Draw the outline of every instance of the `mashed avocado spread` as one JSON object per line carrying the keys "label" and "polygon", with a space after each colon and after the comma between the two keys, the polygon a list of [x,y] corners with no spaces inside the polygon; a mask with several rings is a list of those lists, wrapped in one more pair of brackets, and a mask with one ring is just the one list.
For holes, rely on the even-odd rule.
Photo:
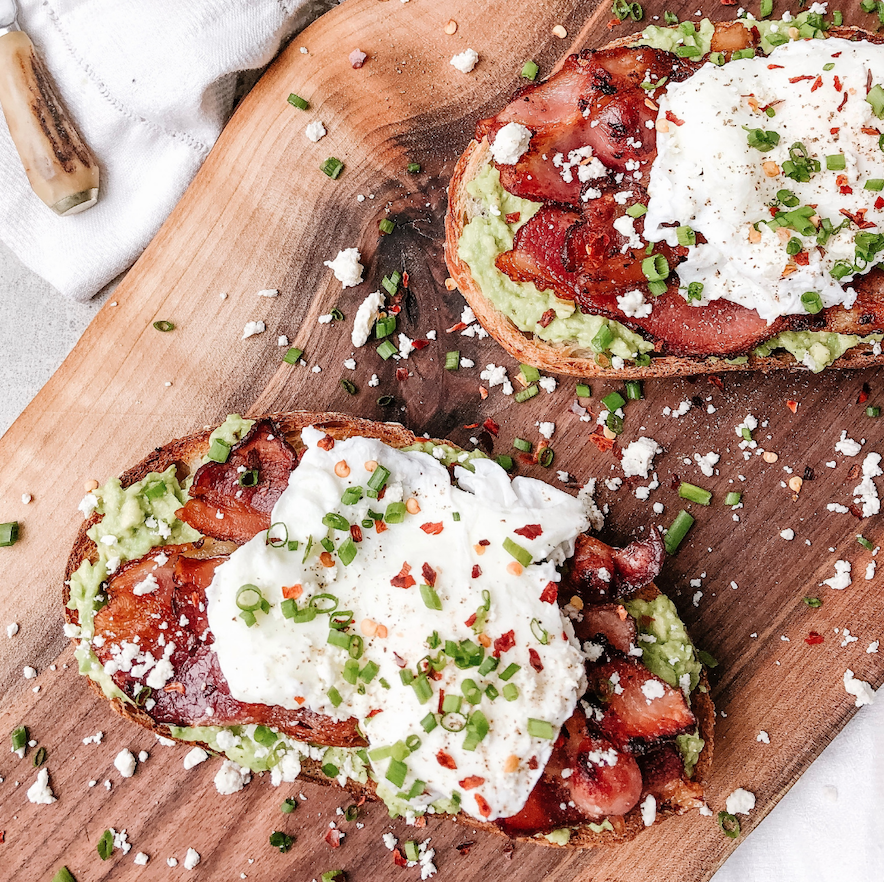
{"label": "mashed avocado spread", "polygon": [[[174,515],[188,499],[186,488],[178,481],[174,464],[161,473],[153,472],[124,489],[118,477],[109,479],[106,484],[87,495],[80,507],[87,514],[96,511],[103,519],[86,531],[98,550],[95,563],[84,560],[70,578],[69,608],[78,612],[79,626],[65,626],[70,636],[79,638],[76,654],[80,671],[99,684],[107,698],[133,703],[116,685],[93,652],[94,614],[108,602],[103,590],[107,580],[124,562],[139,558],[155,547],[196,541],[201,535]],[[198,741],[252,772],[270,771],[273,784],[296,779],[303,759],[319,761],[325,774],[343,786],[348,779],[363,784],[372,776],[365,749],[332,748],[296,741],[266,726],[253,725],[202,727],[169,727],[173,737],[186,741]],[[653,635],[657,643],[642,642],[643,660],[650,670],[677,688],[689,682],[691,691],[697,686],[701,667],[673,603],[661,595],[652,602],[632,601],[626,607],[636,620],[640,633]],[[485,454],[420,440],[406,449],[423,450],[446,465],[457,463],[470,469],[470,461]],[[211,436],[233,445],[247,433],[253,422],[232,414]],[[410,812],[407,804],[392,786],[377,781],[377,795],[385,801],[392,818]],[[689,775],[704,742],[697,736],[679,736],[678,743]],[[457,814],[460,807],[457,799],[438,801],[429,808],[432,812]],[[571,830],[564,828],[547,835],[548,840],[561,844],[567,843]],[[595,832],[614,831],[609,821],[589,825]],[[149,712],[151,699],[143,705]]]}
{"label": "mashed avocado spread", "polygon": [[[547,342],[631,360],[653,351],[653,345],[618,322],[580,312],[573,301],[558,299],[552,290],[540,290],[532,283],[515,282],[496,268],[494,261],[499,254],[511,249],[514,235],[540,208],[541,204],[514,196],[501,188],[498,171],[489,164],[467,184],[467,192],[481,204],[481,210],[465,227],[459,240],[458,255],[465,262],[485,297],[521,330]],[[884,334],[862,336],[820,331],[789,331],[778,334],[754,349],[753,356],[765,357],[778,350],[785,350],[815,374],[821,371],[854,346],[879,342]],[[638,35],[635,45],[645,45],[672,52],[682,46],[695,47],[701,56],[709,53],[714,24],[705,18],[697,24],[687,21],[674,28],[649,26]],[[756,27],[760,33],[762,50],[766,53],[789,39],[788,30],[795,27],[800,38],[824,38],[826,25],[819,14],[806,11],[787,21],[737,19],[747,28]],[[592,343],[605,325],[611,331],[614,340],[603,350]],[[556,316],[546,328],[539,324],[540,318],[552,308]],[[516,213],[519,220],[509,224],[505,218]],[[747,360],[744,356],[729,362],[740,364]]]}

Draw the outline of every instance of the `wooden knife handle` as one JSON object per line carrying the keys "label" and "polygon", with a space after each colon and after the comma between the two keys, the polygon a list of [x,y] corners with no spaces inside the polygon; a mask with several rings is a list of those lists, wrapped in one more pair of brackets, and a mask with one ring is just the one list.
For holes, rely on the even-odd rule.
{"label": "wooden knife handle", "polygon": [[94,156],[72,122],[57,93],[46,67],[36,53],[30,38],[23,31],[10,31],[0,37],[0,106],[34,192],[48,206],[60,216],[78,213],[94,205],[98,198],[99,168]]}

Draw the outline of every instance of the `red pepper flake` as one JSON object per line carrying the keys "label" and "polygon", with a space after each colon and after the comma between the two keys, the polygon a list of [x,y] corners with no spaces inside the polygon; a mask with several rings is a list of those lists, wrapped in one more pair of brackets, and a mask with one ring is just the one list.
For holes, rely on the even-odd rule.
{"label": "red pepper flake", "polygon": [[350,534],[353,541],[357,543],[363,541],[363,535],[361,526],[356,524],[350,525]]}
{"label": "red pepper flake", "polygon": [[840,131],[840,127],[834,127],[830,129],[830,134],[833,135],[837,135]]}
{"label": "red pepper flake", "polygon": [[545,311],[538,322],[541,327],[546,328],[553,321],[556,316],[555,309],[549,309]]}
{"label": "red pepper flake", "polygon": [[870,388],[868,383],[864,383],[862,388],[858,396],[857,404],[863,404],[869,399],[870,395]]}
{"label": "red pepper flake", "polygon": [[463,428],[468,430],[478,428],[479,424],[476,423],[472,424],[464,425]]}
{"label": "red pepper flake", "polygon": [[784,66],[776,64],[770,64],[767,66],[769,70],[779,69],[783,69],[785,67]]}
{"label": "red pepper flake", "polygon": [[597,447],[600,452],[610,451],[614,445],[614,440],[606,438],[601,434],[595,433],[590,435],[590,441]]}
{"label": "red pepper flake", "polygon": [[401,305],[397,303],[390,306],[387,309],[388,312],[394,315],[398,315],[401,311]]}
{"label": "red pepper flake", "polygon": [[610,30],[612,30],[616,27],[621,24],[621,20],[614,18],[607,21],[606,27]]}
{"label": "red pepper flake", "polygon": [[535,649],[529,647],[529,662],[532,668],[537,672],[541,672],[544,668],[539,655]]}
{"label": "red pepper flake", "polygon": [[475,843],[474,841],[468,841],[456,846],[456,850],[463,856],[465,856],[469,854],[472,847]]}
{"label": "red pepper flake", "polygon": [[805,643],[809,645],[818,645],[824,643],[824,637],[815,631],[811,631],[805,639]]}
{"label": "red pepper flake", "polygon": [[426,562],[422,566],[422,574],[427,585],[435,586],[437,575],[436,571]]}
{"label": "red pepper flake", "polygon": [[788,83],[793,84],[803,81],[815,79],[813,75],[805,75],[799,76],[789,78]]}
{"label": "red pepper flake", "polygon": [[456,770],[457,766],[456,762],[452,756],[443,750],[439,750],[436,755],[437,762],[444,768],[452,770]]}
{"label": "red pepper flake", "polygon": [[540,597],[540,601],[551,604],[556,602],[558,595],[558,589],[557,584],[553,582],[549,582],[544,589]]}
{"label": "red pepper flake", "polygon": [[493,649],[493,653],[494,657],[498,657],[503,653],[513,648],[516,644],[515,638],[513,630],[510,630],[494,640]]}
{"label": "red pepper flake", "polygon": [[797,253],[794,257],[795,263],[800,266],[805,266],[809,265],[809,255],[807,251],[802,251]]}
{"label": "red pepper flake", "polygon": [[343,837],[340,831],[336,828],[329,828],[325,836],[325,842],[333,848],[339,848]]}
{"label": "red pepper flake", "polygon": [[420,529],[428,535],[440,535],[444,527],[442,522],[428,522],[420,526]]}
{"label": "red pepper flake", "polygon": [[831,57],[833,58],[837,58],[841,56],[842,52],[840,50],[839,52],[833,53]]}
{"label": "red pepper flake", "polygon": [[422,339],[418,340],[414,340],[412,345],[415,350],[419,351],[428,346],[430,342],[429,340]]}
{"label": "red pepper flake", "polygon": [[864,519],[861,509],[855,504],[851,503],[848,507],[849,512],[856,518],[860,520]]}
{"label": "red pepper flake", "polygon": [[416,817],[412,825],[417,828],[425,828],[427,824],[426,817],[422,815]]}
{"label": "red pepper flake", "polygon": [[180,694],[185,694],[185,688],[183,684],[179,682],[173,682],[163,687],[163,691],[167,693],[172,692],[176,692]]}
{"label": "red pepper flake", "polygon": [[401,572],[391,579],[391,586],[405,589],[414,586],[416,583],[415,579],[409,575],[411,568],[407,562],[403,564]]}
{"label": "red pepper flake", "polygon": [[481,399],[483,400],[487,399],[488,395],[488,389],[480,384],[479,386],[479,391]]}
{"label": "red pepper flake", "polygon": [[483,425],[483,429],[487,431],[495,437],[498,437],[500,429],[498,424],[494,420],[489,417],[484,421]]}
{"label": "red pepper flake", "polygon": [[530,540],[537,538],[543,533],[542,527],[538,524],[530,524],[521,528],[515,529],[514,533]]}
{"label": "red pepper flake", "polygon": [[842,91],[842,84],[840,79],[836,74],[833,79],[834,81],[834,86],[837,91]]}
{"label": "red pepper flake", "polygon": [[772,217],[777,215],[776,214],[781,210],[776,206],[772,206],[768,208]]}
{"label": "red pepper flake", "polygon": [[505,216],[506,223],[510,224],[517,223],[520,219],[520,211],[508,213]]}
{"label": "red pepper flake", "polygon": [[718,389],[721,391],[724,391],[724,384],[720,377],[714,374],[708,376],[708,381]]}
{"label": "red pepper flake", "polygon": [[475,564],[472,568],[472,572],[471,577],[475,579],[480,577],[482,575],[482,571],[479,565]]}
{"label": "red pepper flake", "polygon": [[335,439],[327,434],[317,443],[317,447],[325,451],[331,450],[335,445]]}
{"label": "red pepper flake", "polygon": [[876,136],[880,136],[881,132],[873,127],[862,127],[861,132],[868,135]]}
{"label": "red pepper flake", "polygon": [[820,88],[822,85],[822,80],[821,76],[817,76],[817,77],[810,91],[813,92]]}
{"label": "red pepper flake", "polygon": [[844,174],[839,174],[836,178],[836,183],[842,195],[849,195],[853,193],[853,189],[849,186],[847,176]]}
{"label": "red pepper flake", "polygon": [[397,844],[392,851],[393,855],[394,865],[401,867],[407,867],[408,862],[401,848]]}
{"label": "red pepper flake", "polygon": [[469,776],[459,782],[459,785],[465,790],[475,789],[485,783],[484,777],[472,775],[474,776]]}
{"label": "red pepper flake", "polygon": [[474,625],[477,618],[477,613],[472,613],[465,622],[466,627],[471,627]]}
{"label": "red pepper flake", "polygon": [[375,528],[377,533],[381,533],[385,532],[388,528],[387,524],[381,520],[377,520],[375,523]]}
{"label": "red pepper flake", "polygon": [[306,699],[303,697],[299,696],[295,696],[294,701],[300,706],[304,704]]}
{"label": "red pepper flake", "polygon": [[401,382],[407,380],[408,376],[408,369],[404,367],[397,367],[396,372],[396,379]]}
{"label": "red pepper flake", "polygon": [[477,544],[481,546],[486,547],[490,545],[490,540],[485,539],[481,539]]}
{"label": "red pepper flake", "polygon": [[404,271],[402,279],[402,285],[406,290],[409,286],[409,275],[407,271]]}
{"label": "red pepper flake", "polygon": [[0,830],[0,844],[4,844],[5,842],[5,830]]}
{"label": "red pepper flake", "polygon": [[840,209],[840,214],[841,214],[849,219],[861,229],[867,229],[876,226],[872,222],[865,220],[865,214],[868,209],[859,209],[854,213],[849,212],[847,209]]}
{"label": "red pepper flake", "polygon": [[786,401],[786,405],[790,411],[794,414],[796,413],[799,405],[797,401],[791,400]]}
{"label": "red pepper flake", "polygon": [[383,709],[373,709],[367,714],[367,718],[371,718],[381,713]]}
{"label": "red pepper flake", "polygon": [[672,111],[668,110],[665,113],[665,118],[670,122],[679,127],[684,124],[684,120],[679,119]]}
{"label": "red pepper flake", "polygon": [[849,96],[849,92],[844,91],[842,100],[836,109],[839,113],[843,109],[847,102]]}
{"label": "red pepper flake", "polygon": [[463,330],[468,326],[464,322],[459,322],[446,330],[446,333],[451,333]]}
{"label": "red pepper flake", "polygon": [[874,208],[878,210],[884,208],[884,198],[878,196],[874,204]]}
{"label": "red pepper flake", "polygon": [[491,813],[491,808],[487,801],[480,794],[476,794],[474,798],[475,798],[480,814],[484,817],[489,817]]}

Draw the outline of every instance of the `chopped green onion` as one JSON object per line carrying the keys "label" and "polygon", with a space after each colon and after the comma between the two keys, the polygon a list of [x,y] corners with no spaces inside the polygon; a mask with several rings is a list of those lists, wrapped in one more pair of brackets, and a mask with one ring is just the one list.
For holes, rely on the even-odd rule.
{"label": "chopped green onion", "polygon": [[402,787],[408,772],[407,765],[403,762],[392,757],[384,777],[397,787]]}
{"label": "chopped green onion", "polygon": [[755,48],[744,48],[735,50],[732,53],[731,60],[733,61],[743,59],[750,59],[755,57]]}
{"label": "chopped green onion", "polygon": [[396,224],[388,218],[384,218],[379,221],[379,230],[381,234],[387,235],[391,233],[395,230]]}
{"label": "chopped green onion", "polygon": [[460,361],[460,351],[450,351],[446,353],[444,369],[451,371],[459,369]]}
{"label": "chopped green onion", "polygon": [[832,12],[833,23],[836,27],[840,27],[843,23],[843,15],[840,10],[836,10]]}
{"label": "chopped green onion", "polygon": [[419,855],[417,843],[412,840],[408,840],[403,845],[403,849],[405,857],[409,861],[415,862],[419,860]]}
{"label": "chopped green onion", "polygon": [[254,612],[250,611],[243,611],[239,614],[239,618],[250,628],[254,626],[257,622]]}
{"label": "chopped green onion", "polygon": [[555,729],[551,722],[529,718],[527,724],[527,731],[530,736],[544,739],[551,740],[555,737]]}
{"label": "chopped green onion", "polygon": [[277,848],[282,853],[287,853],[291,848],[294,842],[294,837],[281,831],[273,831],[269,837],[269,843],[273,848]]}
{"label": "chopped green onion", "polygon": [[388,336],[396,330],[397,320],[395,314],[379,317],[375,324],[375,335],[376,339],[382,339]]}
{"label": "chopped green onion", "polygon": [[114,838],[111,829],[106,829],[97,843],[96,849],[101,860],[105,861],[110,858],[114,850]]}
{"label": "chopped green onion", "polygon": [[803,244],[799,239],[792,237],[787,241],[786,250],[788,255],[793,256],[797,254],[803,250]]}
{"label": "chopped green onion", "polygon": [[383,395],[378,398],[376,402],[378,406],[383,407],[387,407],[393,405],[395,401],[394,397],[389,395]]}
{"label": "chopped green onion", "polygon": [[13,753],[27,747],[28,740],[28,729],[24,726],[19,726],[14,729],[11,734],[12,748]]}
{"label": "chopped green onion", "polygon": [[328,157],[320,166],[320,170],[330,178],[333,179],[337,179],[340,175],[344,165],[342,161],[335,157]]}
{"label": "chopped green onion", "polygon": [[15,544],[19,537],[19,522],[9,522],[0,524],[0,547],[9,547]]}
{"label": "chopped green onion", "polygon": [[587,398],[591,397],[591,389],[589,385],[584,383],[577,383],[575,391],[576,396],[582,398]]}
{"label": "chopped green onion", "polygon": [[826,166],[827,170],[833,170],[840,171],[846,169],[846,160],[843,154],[826,155]]}
{"label": "chopped green onion", "polygon": [[860,534],[858,534],[856,538],[858,543],[868,550],[871,551],[874,547],[873,543]]}
{"label": "chopped green onion", "polygon": [[519,403],[523,403],[539,394],[539,388],[535,383],[526,388],[516,392],[513,397]]}
{"label": "chopped green onion", "polygon": [[520,669],[520,665],[512,663],[502,672],[501,672],[499,676],[501,680],[506,681],[510,680]]}
{"label": "chopped green onion", "polygon": [[303,353],[303,350],[295,347],[290,347],[287,351],[283,358],[283,362],[292,365],[297,364]]}
{"label": "chopped green onion", "polygon": [[206,457],[211,461],[221,463],[225,463],[230,455],[231,445],[222,439],[217,438],[212,441]]}
{"label": "chopped green onion", "polygon": [[291,93],[287,99],[289,104],[299,109],[304,110],[308,109],[309,103],[304,99],[295,93]]}
{"label": "chopped green onion", "polygon": [[697,503],[706,506],[708,506],[712,497],[712,492],[705,489],[687,482],[681,482],[678,493],[680,497]]}
{"label": "chopped green onion", "polygon": [[419,173],[421,170],[421,165],[418,163],[412,163],[407,164],[406,170],[408,173],[413,174]]}
{"label": "chopped green onion", "polygon": [[172,322],[165,320],[158,320],[153,323],[153,327],[157,330],[161,332],[169,332],[174,330],[175,326]]}
{"label": "chopped green onion", "polygon": [[330,553],[334,552],[334,542],[328,537],[326,537],[322,539],[321,538],[320,543],[324,549]]}
{"label": "chopped green onion", "polygon": [[725,56],[723,52],[711,52],[708,56],[708,61],[717,66],[723,66],[726,60]]}
{"label": "chopped green onion", "polygon": [[490,655],[483,660],[478,669],[478,673],[483,676],[486,676],[497,669],[499,663],[499,659]]}
{"label": "chopped green onion", "polygon": [[686,536],[690,528],[694,524],[694,519],[688,512],[681,510],[672,525],[667,532],[664,538],[664,545],[668,554],[674,554]]}
{"label": "chopped green onion", "polygon": [[884,179],[867,179],[864,184],[864,189],[874,191],[880,191],[884,190]]}
{"label": "chopped green onion", "polygon": [[549,632],[543,627],[538,619],[535,618],[531,620],[530,627],[533,635],[542,645],[547,645],[549,641]]}
{"label": "chopped green onion", "polygon": [[330,701],[334,707],[339,707],[343,701],[343,699],[336,687],[331,687],[327,692],[328,697]]}
{"label": "chopped green onion", "polygon": [[273,732],[270,728],[262,725],[257,725],[251,738],[261,745],[268,748],[273,746],[277,741],[279,737],[277,733]]}
{"label": "chopped green onion", "polygon": [[684,247],[692,246],[696,244],[696,235],[691,227],[682,225],[676,228],[676,233],[678,244]]}
{"label": "chopped green onion", "polygon": [[508,537],[505,537],[503,544],[504,550],[517,560],[523,566],[527,567],[532,563],[533,559],[532,553]]}
{"label": "chopped green onion", "polygon": [[492,684],[488,684],[488,685],[485,689],[485,693],[490,701],[494,701],[500,694],[496,687]]}
{"label": "chopped green onion", "polygon": [[548,469],[552,464],[556,455],[552,448],[546,447],[541,450],[538,455],[538,461],[541,466]]}
{"label": "chopped green onion", "polygon": [[452,517],[453,521],[458,522],[462,519],[459,512],[452,512]]}
{"label": "chopped green onion", "polygon": [[327,638],[327,644],[335,646],[342,649],[349,650],[352,636],[341,629],[330,628]]}
{"label": "chopped green onion", "polygon": [[[426,704],[432,697],[432,689],[426,676],[421,676],[414,679],[411,684],[413,688],[418,701],[421,705]],[[417,736],[408,736],[412,738]]]}
{"label": "chopped green onion", "polygon": [[602,403],[609,412],[613,412],[625,405],[626,401],[617,391],[610,393],[602,399]]}
{"label": "chopped green onion", "polygon": [[642,387],[640,381],[629,380],[625,383],[627,399],[632,400],[641,400],[643,397]]}
{"label": "chopped green onion", "polygon": [[347,379],[343,378],[339,381],[341,386],[349,395],[355,395],[358,393],[358,389],[356,385],[351,381]]}
{"label": "chopped green onion", "polygon": [[743,127],[747,132],[747,141],[749,146],[763,152],[769,151],[776,147],[780,139],[780,135],[774,131],[765,131],[759,128],[751,129],[745,126]]}
{"label": "chopped green onion", "polygon": [[475,681],[470,678],[466,678],[462,683],[463,697],[469,704],[476,705],[480,703],[482,695],[482,693]]}
{"label": "chopped green onion", "polygon": [[740,833],[740,825],[738,820],[734,815],[724,811],[720,811],[717,816],[718,820],[718,824],[720,828],[728,838],[735,839],[739,837]]}
{"label": "chopped green onion", "polygon": [[523,452],[528,453],[532,450],[532,446],[531,442],[521,438],[515,438],[513,441],[513,447]]}
{"label": "chopped green onion", "polygon": [[875,84],[868,93],[865,100],[870,104],[875,115],[880,119],[884,118],[884,90],[881,85]]}
{"label": "chopped green onion", "polygon": [[319,613],[332,613],[337,609],[339,601],[337,597],[330,593],[318,593],[313,596],[308,603],[310,607]]}
{"label": "chopped green onion", "polygon": [[675,53],[678,57],[685,58],[698,57],[702,54],[699,47],[688,45],[678,45],[675,49]]}
{"label": "chopped green onion", "polygon": [[[287,525],[283,522],[274,522],[265,533],[265,544],[275,548],[279,548],[287,545],[288,541],[288,530]],[[280,535],[280,528],[284,535]],[[276,533],[272,532],[276,529]]]}
{"label": "chopped green onion", "polygon": [[346,488],[341,498],[341,503],[348,505],[353,505],[357,503],[362,499],[364,494],[361,486],[356,485]]}
{"label": "chopped green onion", "polygon": [[535,366],[522,363],[520,366],[520,371],[526,382],[530,384],[539,380],[540,378],[540,372]]}
{"label": "chopped green onion", "polygon": [[823,308],[823,304],[819,293],[814,291],[802,293],[800,300],[809,314],[818,314]]}
{"label": "chopped green onion", "polygon": [[338,610],[330,615],[329,622],[330,628],[334,630],[346,631],[354,621],[352,610]]}
{"label": "chopped green onion", "polygon": [[369,660],[361,670],[359,676],[360,679],[367,683],[371,682],[377,674],[379,670],[379,665],[373,661]]}
{"label": "chopped green onion", "polygon": [[369,489],[378,493],[383,489],[391,473],[387,468],[382,465],[378,465],[372,473],[367,483]]}
{"label": "chopped green onion", "polygon": [[713,669],[717,667],[719,663],[711,654],[703,650],[697,650],[697,658],[702,664],[708,668]]}
{"label": "chopped green onion", "polygon": [[259,481],[259,473],[258,469],[250,469],[238,474],[238,485],[244,487],[253,487],[257,485]]}
{"label": "chopped green onion", "polygon": [[643,274],[648,281],[662,281],[669,277],[670,269],[666,257],[662,254],[658,253],[642,260],[641,266]]}
{"label": "chopped green onion", "polygon": [[823,603],[822,599],[810,597],[805,597],[803,601],[808,607],[816,609],[822,607]]}
{"label": "chopped green onion", "polygon": [[725,506],[734,506],[740,503],[742,494],[740,492],[732,491],[727,493],[724,502]]}
{"label": "chopped green onion", "polygon": [[322,518],[322,523],[329,528],[341,531],[349,531],[350,527],[349,521],[341,515],[333,512],[329,512]]}
{"label": "chopped green onion", "polygon": [[664,14],[665,25],[678,25],[679,21],[678,16],[674,13],[670,11],[665,11]]}
{"label": "chopped green onion", "polygon": [[772,0],[760,0],[759,15],[761,19],[766,18],[772,14],[773,4]]}
{"label": "chopped green onion", "polygon": [[641,217],[647,213],[647,208],[644,204],[636,203],[625,210],[627,215],[635,219]]}
{"label": "chopped green onion", "polygon": [[421,721],[421,725],[425,732],[429,733],[437,727],[438,723],[435,715],[431,712],[424,717]]}
{"label": "chopped green onion", "polygon": [[244,584],[238,590],[236,594],[235,601],[238,608],[245,611],[254,611],[260,608],[264,599],[262,592],[258,587],[252,584]]}
{"label": "chopped green onion", "polygon": [[348,536],[341,544],[338,549],[338,556],[344,566],[349,566],[353,561],[357,554],[357,547],[352,537]]}
{"label": "chopped green onion", "polygon": [[446,714],[449,713],[459,713],[461,708],[462,702],[461,696],[450,693],[446,693],[442,701],[441,711]]}
{"label": "chopped green onion", "polygon": [[538,65],[533,60],[529,60],[524,63],[521,72],[521,77],[529,80],[534,81],[538,75],[539,69]]}
{"label": "chopped green onion", "polygon": [[445,731],[454,732],[461,732],[466,726],[467,722],[466,718],[462,713],[456,712],[446,712],[441,718],[440,725]]}
{"label": "chopped green onion", "polygon": [[878,406],[867,406],[866,411],[867,417],[874,418],[879,418],[882,409]]}
{"label": "chopped green onion", "polygon": [[391,502],[387,508],[384,517],[385,522],[389,524],[400,523],[404,522],[406,511],[407,511],[405,502]]}
{"label": "chopped green onion", "polygon": [[496,456],[495,460],[505,471],[510,472],[514,467],[514,462],[512,458],[507,455],[504,454]]}
{"label": "chopped green onion", "polygon": [[76,882],[75,878],[69,869],[65,865],[57,871],[52,880],[52,882]]}
{"label": "chopped green onion", "polygon": [[283,814],[289,814],[295,811],[298,805],[298,801],[293,797],[289,797],[284,800],[280,808]]}
{"label": "chopped green onion", "polygon": [[422,584],[420,587],[421,596],[425,605],[428,609],[437,610],[437,611],[442,609],[442,603],[434,587],[427,584]]}
{"label": "chopped green onion", "polygon": [[[344,870],[340,869],[325,871],[327,872],[321,873],[320,882],[346,882],[346,874]],[[350,808],[357,808],[351,805],[345,813],[345,817]]]}
{"label": "chopped green onion", "polygon": [[614,339],[613,333],[607,323],[601,326],[596,334],[590,342],[592,349],[597,352],[602,352],[608,348]]}

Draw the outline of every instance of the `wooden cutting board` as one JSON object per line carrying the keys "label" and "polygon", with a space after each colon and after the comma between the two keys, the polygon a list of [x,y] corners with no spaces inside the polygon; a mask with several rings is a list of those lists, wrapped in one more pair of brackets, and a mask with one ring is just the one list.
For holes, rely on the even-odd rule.
{"label": "wooden cutting board", "polygon": [[[545,75],[567,51],[629,32],[626,24],[608,31],[609,7],[563,0],[531,4],[350,0],[295,39],[244,102],[179,206],[54,377],[0,442],[0,519],[21,521],[21,541],[1,553],[0,624],[22,624],[0,653],[0,733],[24,722],[45,750],[57,803],[33,807],[23,793],[37,776],[31,760],[0,752],[0,824],[4,878],[47,881],[62,863],[80,880],[161,878],[168,858],[183,859],[189,846],[203,855],[193,878],[307,879],[342,866],[353,880],[417,879],[417,871],[397,869],[380,839],[388,829],[401,839],[431,837],[441,879],[498,878],[617,881],[653,876],[659,882],[706,881],[736,845],[696,811],[646,832],[634,845],[586,853],[521,844],[507,857],[503,841],[436,818],[420,831],[389,820],[381,806],[364,807],[357,827],[334,813],[350,801],[341,792],[307,785],[275,789],[260,779],[235,796],[219,797],[212,784],[217,759],[183,773],[184,748],[161,747],[150,734],[117,718],[75,675],[72,652],[61,632],[61,582],[66,554],[77,529],[84,480],[117,474],[159,444],[222,419],[229,411],[336,409],[378,419],[398,419],[413,429],[469,446],[474,424],[490,416],[501,426],[494,453],[510,453],[514,436],[537,440],[536,420],[555,421],[553,471],[521,466],[518,471],[554,479],[558,468],[580,481],[621,475],[616,459],[588,442],[591,427],[571,411],[575,381],[562,377],[556,390],[519,405],[496,388],[481,400],[479,370],[489,362],[517,368],[495,343],[445,332],[460,319],[463,302],[445,288],[442,231],[448,177],[478,118],[500,106],[518,84],[523,61],[533,57]],[[655,461],[660,484],[647,501],[636,500],[632,479],[614,494],[600,482],[599,499],[611,506],[603,538],[623,544],[653,522],[667,526],[682,507],[694,513],[697,525],[660,577],[701,645],[721,662],[711,676],[720,718],[708,801],[716,812],[739,785],[757,793],[757,807],[743,823],[744,835],[759,822],[855,711],[841,683],[846,667],[878,687],[884,677],[884,655],[864,651],[881,633],[881,578],[862,579],[871,554],[856,543],[857,532],[881,541],[880,517],[863,522],[825,509],[829,502],[850,504],[862,456],[847,458],[833,449],[841,431],[881,451],[883,421],[868,420],[858,398],[867,383],[872,404],[884,405],[884,385],[875,371],[860,373],[741,375],[645,383],[645,400],[629,404],[622,445],[644,434],[666,449]],[[357,369],[347,370],[350,328],[357,304],[392,270],[408,269],[409,293],[399,327],[414,339],[437,338],[406,362],[382,361],[370,346],[355,353]],[[359,247],[366,268],[364,284],[343,291],[323,263],[345,247]],[[101,863],[94,846],[106,828],[125,829],[135,850]],[[749,412],[762,424],[754,435],[768,456],[742,456],[734,429]],[[854,585],[842,592],[818,587],[839,557],[853,562]],[[122,780],[111,763],[122,747],[151,753],[131,780]],[[715,492],[709,508],[681,502],[674,488],[683,478]],[[283,365],[276,337],[283,334],[304,351],[308,367]],[[447,62],[469,46],[480,52],[479,66],[466,76]],[[284,856],[268,846],[268,834],[278,828],[296,835],[294,850]],[[704,477],[691,457],[713,451],[722,455],[715,476]],[[348,837],[336,852],[322,840],[330,820],[340,822]],[[444,353],[456,348],[478,367],[445,372]],[[343,174],[333,182],[318,170],[329,155],[344,160]],[[329,134],[316,145],[305,139],[305,124],[322,119]],[[293,816],[279,813],[282,799],[299,792],[307,799]],[[722,503],[729,489],[742,490],[745,506],[734,513]],[[243,327],[253,319],[266,322],[265,334],[242,341]],[[595,381],[591,409],[619,383]],[[347,57],[357,46],[370,56],[363,69],[353,70]],[[310,100],[307,113],[286,103],[291,91]],[[393,235],[378,236],[378,222],[387,216],[397,222]],[[797,497],[784,484],[792,474],[807,478]],[[335,306],[347,317],[330,325],[317,322]],[[697,4],[675,2],[668,7],[692,19]],[[137,850],[151,855],[147,872],[131,863]],[[706,0],[700,7],[715,17],[729,12]],[[153,330],[156,319],[176,324],[169,334]],[[681,418],[667,414],[685,400],[692,406]],[[822,596],[822,609],[807,608],[804,596]],[[338,382],[344,376],[359,388],[351,397]],[[255,295],[267,287],[280,289],[276,300]],[[825,637],[819,646],[804,641],[812,630]],[[39,671],[36,680],[21,677],[25,664]],[[843,628],[860,639],[842,648]],[[770,733],[769,746],[755,741],[760,729]],[[101,730],[101,745],[81,743]],[[474,841],[468,857],[454,847]]]}

